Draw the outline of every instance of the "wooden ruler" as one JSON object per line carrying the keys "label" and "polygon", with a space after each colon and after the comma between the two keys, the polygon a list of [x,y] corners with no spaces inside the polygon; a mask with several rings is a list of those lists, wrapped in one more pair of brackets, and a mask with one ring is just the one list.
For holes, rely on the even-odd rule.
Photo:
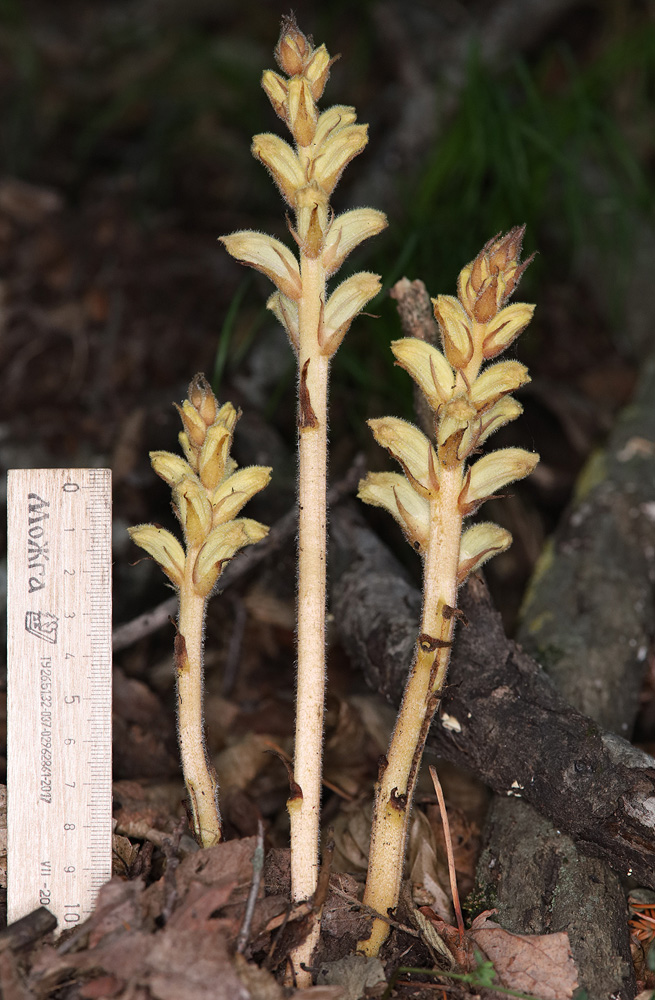
{"label": "wooden ruler", "polygon": [[8,473],[8,704],[7,775],[8,797],[8,919],[10,923],[42,905],[57,917],[60,930],[76,925],[91,913],[99,886],[111,876],[111,664],[111,474],[109,469],[18,469]]}

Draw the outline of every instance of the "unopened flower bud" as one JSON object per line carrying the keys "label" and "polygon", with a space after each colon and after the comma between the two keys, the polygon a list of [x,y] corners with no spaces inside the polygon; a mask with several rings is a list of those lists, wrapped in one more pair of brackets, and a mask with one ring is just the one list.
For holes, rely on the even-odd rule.
{"label": "unopened flower bud", "polygon": [[432,300],[434,308],[434,314],[439,324],[445,354],[448,361],[453,368],[459,370],[465,367],[472,358],[474,348],[472,339],[470,321],[460,303],[457,299],[451,296],[441,295]]}
{"label": "unopened flower bud", "polygon": [[270,70],[266,70],[263,74],[261,82],[263,88],[275,112],[283,121],[287,121],[287,104],[288,88],[287,81],[278,74]]}
{"label": "unopened flower bud", "polygon": [[473,316],[477,322],[484,324],[488,323],[496,316],[499,306],[502,293],[502,289],[499,295],[499,277],[497,274],[490,277],[485,283],[483,291],[479,294],[473,306],[472,311]]}
{"label": "unopened flower bud", "polygon": [[322,95],[329,76],[330,67],[338,56],[331,59],[324,44],[314,50],[311,57],[304,70],[304,75],[310,86],[314,101],[318,101]]}
{"label": "unopened flower bud", "polygon": [[317,258],[323,249],[325,235],[328,225],[328,198],[326,192],[319,187],[313,180],[312,182],[299,190],[296,197],[296,211],[297,233],[303,254],[311,259]]}
{"label": "unopened flower bud", "polygon": [[213,423],[216,415],[217,404],[210,385],[202,373],[198,373],[194,377],[189,386],[188,393],[188,398],[199,414],[207,426]]}
{"label": "unopened flower bud", "polygon": [[489,241],[475,259],[461,271],[458,281],[458,292],[461,303],[469,315],[481,323],[489,323],[512,294],[521,276],[532,258],[519,265],[519,260],[525,227],[514,227],[503,237],[496,236]]}
{"label": "unopened flower bud", "polygon": [[289,81],[288,90],[288,121],[289,127],[299,147],[309,146],[314,138],[318,117],[316,108],[309,83],[302,77],[294,77]]}
{"label": "unopened flower bud", "polygon": [[476,409],[465,396],[457,396],[444,404],[440,411],[437,429],[437,442],[439,446],[439,459],[445,467],[449,467],[466,457],[476,442],[480,427]]}
{"label": "unopened flower bud", "polygon": [[174,404],[181,418],[189,440],[192,446],[199,447],[203,444],[206,431],[206,426],[202,418],[191,402],[187,399],[183,403],[181,408],[178,404]]}
{"label": "unopened flower bud", "polygon": [[202,543],[211,529],[212,517],[210,504],[205,490],[197,480],[186,479],[182,481],[173,488],[173,497],[175,509],[183,529],[188,549],[196,547]]}
{"label": "unopened flower bud", "polygon": [[235,408],[231,402],[225,402],[220,408],[216,416],[216,422],[222,425],[231,433],[233,432],[237,422],[240,417],[241,412]]}
{"label": "unopened flower bud", "polygon": [[283,18],[281,34],[274,53],[278,66],[289,76],[294,76],[302,73],[306,62],[311,52],[311,47],[308,40],[298,27],[293,17]]}
{"label": "unopened flower bud", "polygon": [[208,429],[205,441],[201,450],[199,458],[199,473],[201,482],[206,489],[213,490],[218,486],[224,476],[225,464],[231,443],[232,437],[231,432],[224,426],[217,423]]}
{"label": "unopened flower bud", "polygon": [[525,233],[525,225],[512,228],[506,235],[493,243],[485,252],[488,260],[491,273],[504,272],[511,268],[515,268],[518,264],[521,252],[523,238]]}

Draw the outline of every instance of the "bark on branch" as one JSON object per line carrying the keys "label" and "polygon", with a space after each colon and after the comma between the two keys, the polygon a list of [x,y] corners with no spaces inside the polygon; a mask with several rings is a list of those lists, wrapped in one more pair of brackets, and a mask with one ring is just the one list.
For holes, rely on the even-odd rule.
{"label": "bark on branch", "polygon": [[[459,628],[441,713],[428,740],[428,747],[449,761],[468,768],[500,795],[521,797],[571,835],[589,854],[605,858],[618,872],[634,874],[645,885],[655,888],[655,760],[570,707],[538,664],[505,635],[500,616],[493,607],[485,586],[479,578],[472,578],[462,595],[461,606],[469,621],[469,628]],[[352,660],[362,669],[370,686],[398,705],[412,656],[420,610],[420,595],[392,554],[372,533],[355,507],[344,505],[332,514],[334,612],[340,638]]]}

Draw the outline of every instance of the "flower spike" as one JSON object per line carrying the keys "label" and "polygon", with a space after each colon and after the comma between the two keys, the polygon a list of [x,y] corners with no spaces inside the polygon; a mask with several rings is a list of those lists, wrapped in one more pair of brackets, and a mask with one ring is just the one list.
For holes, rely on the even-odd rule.
{"label": "flower spike", "polygon": [[190,802],[194,831],[201,846],[212,846],[222,837],[217,778],[205,748],[202,698],[203,680],[203,627],[206,603],[226,563],[244,546],[258,542],[269,532],[266,526],[248,518],[235,519],[244,504],[270,481],[270,468],[255,466],[236,471],[236,465],[229,455],[234,430],[239,414],[229,402],[219,407],[209,384],[203,375],[196,375],[189,386],[188,397],[178,409],[184,428],[180,440],[186,459],[165,451],[153,451],[150,456],[154,471],[171,487],[175,512],[183,529],[185,547],[169,532],[157,525],[146,524],[128,529],[132,540],[156,560],[174,585],[179,595],[178,635],[175,643],[178,714],[178,736],[185,782]]}
{"label": "flower spike", "polygon": [[402,338],[391,345],[396,361],[415,380],[433,413],[434,443],[406,421],[388,417],[368,421],[376,440],[399,462],[405,474],[372,472],[360,483],[359,498],[389,511],[424,561],[424,602],[420,636],[389,750],[381,768],[376,795],[364,904],[379,913],[369,937],[358,944],[361,953],[375,956],[389,932],[388,916],[398,903],[411,803],[425,740],[443,690],[453,638],[458,588],[468,575],[511,544],[511,534],[493,523],[476,524],[462,534],[463,520],[499,489],[533,471],[539,456],[518,448],[501,449],[466,465],[493,432],[522,413],[520,404],[509,395],[530,380],[525,366],[516,361],[502,361],[482,369],[484,362],[497,356],[517,337],[531,319],[533,307],[525,304],[505,305],[526,265],[519,262],[524,227],[516,227],[505,236],[493,238],[459,276],[457,298],[443,294],[432,300],[444,352],[418,338]]}
{"label": "flower spike", "polygon": [[[329,202],[345,167],[367,146],[367,125],[357,123],[355,109],[344,104],[321,111],[318,106],[335,59],[301,32],[293,16],[285,17],[274,55],[279,71],[266,70],[261,83],[272,107],[291,132],[291,144],[272,134],[255,135],[251,150],[268,170],[295,217],[291,233],[297,248],[282,253],[276,240],[253,233],[238,233],[222,238],[228,253],[265,273],[277,287],[266,304],[286,330],[298,361],[299,515],[298,610],[298,673],[293,781],[288,806],[290,818],[292,898],[298,903],[312,898],[317,886],[325,675],[327,386],[329,363],[352,323],[381,288],[379,277],[364,271],[351,276],[328,294],[327,283],[357,246],[386,227],[386,216],[372,208],[355,209],[336,216]],[[311,985],[311,974],[307,971],[318,937],[319,923],[316,919],[307,937],[291,954],[295,986]],[[411,503],[404,505],[406,531],[420,533],[422,529],[410,527],[416,515]],[[184,428],[191,443],[193,430]]]}

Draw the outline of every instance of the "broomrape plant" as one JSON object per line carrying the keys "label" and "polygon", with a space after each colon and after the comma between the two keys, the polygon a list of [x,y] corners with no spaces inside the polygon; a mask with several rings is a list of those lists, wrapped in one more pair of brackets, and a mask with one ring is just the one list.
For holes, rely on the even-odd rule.
{"label": "broomrape plant", "polygon": [[[377,785],[364,904],[385,917],[398,904],[411,802],[427,735],[445,683],[457,612],[457,589],[470,573],[511,544],[511,533],[490,522],[479,523],[462,532],[463,520],[502,487],[533,472],[539,456],[518,448],[501,449],[469,463],[485,440],[497,429],[519,416],[523,409],[509,394],[530,380],[526,368],[517,361],[502,361],[481,370],[483,364],[503,352],[530,322],[534,307],[526,304],[506,305],[529,261],[519,263],[524,228],[515,228],[502,238],[491,240],[459,276],[457,298],[441,295],[432,301],[441,336],[443,351],[418,338],[404,338],[391,344],[396,361],[417,383],[434,415],[434,441],[405,420],[389,417],[368,421],[376,439],[399,463],[404,473],[370,473],[361,481],[358,496],[367,503],[386,508],[399,523],[409,543],[424,557],[423,614],[415,654],[387,756],[381,763]],[[386,920],[374,919],[370,937],[358,944],[360,952],[375,956],[390,931]]]}
{"label": "broomrape plant", "polygon": [[[398,903],[411,805],[426,738],[444,688],[457,612],[457,589],[469,574],[512,543],[510,532],[487,521],[462,530],[464,520],[498,490],[533,471],[539,456],[518,448],[505,448],[474,460],[488,436],[523,412],[511,393],[530,380],[526,367],[515,360],[486,364],[506,349],[531,321],[533,305],[507,303],[529,261],[520,263],[523,227],[490,241],[459,276],[457,298],[441,295],[433,301],[443,351],[419,338],[404,338],[391,344],[396,361],[417,383],[434,415],[433,440],[409,422],[391,417],[368,421],[376,440],[400,463],[403,473],[370,473],[359,484],[359,498],[389,511],[424,562],[424,603],[416,650],[388,753],[379,768],[364,904],[377,914],[369,937],[357,946],[365,955],[375,956],[390,931],[386,918]],[[299,31],[292,17],[284,20],[274,56],[283,75],[266,70],[261,83],[273,107],[292,133],[293,147],[272,133],[254,136],[252,153],[267,167],[296,220],[288,225],[298,253],[267,234],[245,230],[220,238],[230,255],[265,274],[277,287],[266,304],[286,330],[298,362],[299,489],[298,664],[294,766],[289,800],[292,896],[298,903],[312,898],[317,888],[325,674],[327,395],[329,363],[355,317],[380,289],[379,276],[364,271],[353,275],[328,294],[327,283],[355,247],[387,226],[384,214],[368,207],[333,215],[330,198],[344,168],[367,144],[367,129],[348,106],[317,110],[334,59]],[[184,428],[179,438],[185,458],[161,450],[150,454],[153,470],[171,486],[174,510],[183,529],[184,545],[157,524],[145,524],[130,529],[131,538],[158,562],[179,593],[178,633],[175,641],[179,743],[196,836],[204,847],[222,839],[217,780],[204,745],[202,694],[202,633],[206,603],[226,562],[241,548],[262,539],[269,530],[257,521],[236,517],[245,503],[269,482],[271,469],[255,466],[237,471],[229,453],[238,414],[229,402],[220,407],[203,376],[197,375],[179,412]],[[319,936],[320,920],[315,918],[309,934],[291,953],[295,982],[302,986],[312,983],[309,965]]]}
{"label": "broomrape plant", "polygon": [[[384,213],[366,207],[334,216],[329,199],[345,167],[367,144],[367,125],[357,124],[353,107],[335,106],[320,113],[317,106],[333,63],[324,45],[315,48],[290,17],[284,20],[274,57],[284,76],[269,70],[263,74],[262,85],[275,111],[291,131],[293,147],[274,134],[255,135],[251,152],[266,166],[295,217],[295,226],[288,224],[298,255],[269,235],[248,230],[221,237],[226,250],[238,260],[264,273],[277,286],[267,305],[286,330],[298,361],[299,494],[298,665],[293,783],[288,804],[291,828],[291,874],[293,899],[300,902],[313,896],[317,885],[325,676],[326,511],[327,391],[329,362],[356,316],[381,287],[378,275],[362,272],[349,277],[328,295],[325,286],[357,245],[386,228]],[[309,960],[319,934],[318,922],[304,944],[294,954],[293,962],[298,982],[311,981],[300,965]]]}
{"label": "broomrape plant", "polygon": [[260,541],[269,529],[258,521],[236,517],[246,502],[269,483],[271,468],[256,466],[239,469],[229,454],[234,430],[239,414],[229,401],[219,408],[207,380],[199,373],[192,381],[182,407],[177,406],[183,425],[179,439],[185,459],[166,451],[150,452],[152,468],[171,488],[174,511],[182,527],[185,547],[169,532],[156,524],[144,524],[128,529],[132,540],[157,561],[179,593],[178,629],[175,642],[178,735],[184,778],[191,806],[194,833],[202,847],[212,846],[221,840],[221,820],[218,802],[218,781],[205,746],[203,712],[203,627],[206,604],[226,563],[244,546]]}

